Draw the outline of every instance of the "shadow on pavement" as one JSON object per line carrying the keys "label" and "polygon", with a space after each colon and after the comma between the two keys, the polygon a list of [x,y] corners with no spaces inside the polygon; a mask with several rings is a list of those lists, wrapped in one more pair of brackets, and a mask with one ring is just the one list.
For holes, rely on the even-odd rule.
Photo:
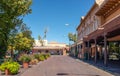
{"label": "shadow on pavement", "polygon": [[80,74],[68,73],[58,73],[55,75],[61,75],[59,76],[64,75],[75,75],[78,76],[76,75],[88,76],[99,76],[101,75],[96,75],[84,74]]}

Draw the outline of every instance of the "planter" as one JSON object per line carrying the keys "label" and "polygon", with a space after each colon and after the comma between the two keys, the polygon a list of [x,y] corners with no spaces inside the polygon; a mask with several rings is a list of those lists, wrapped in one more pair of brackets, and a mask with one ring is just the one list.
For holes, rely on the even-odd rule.
{"label": "planter", "polygon": [[11,74],[9,70],[7,68],[5,71],[5,75],[10,75]]}
{"label": "planter", "polygon": [[28,68],[29,66],[30,65],[26,62],[23,63],[23,68]]}
{"label": "planter", "polygon": [[17,62],[5,62],[1,64],[0,69],[1,71],[5,72],[5,75],[8,75],[17,74],[19,70],[20,66]]}
{"label": "planter", "polygon": [[23,68],[28,68],[29,64],[30,60],[31,62],[31,57],[29,55],[25,54],[21,56],[20,55],[19,62],[20,60],[23,64]]}
{"label": "planter", "polygon": [[31,65],[35,65],[39,62],[38,59],[32,59],[30,62]]}

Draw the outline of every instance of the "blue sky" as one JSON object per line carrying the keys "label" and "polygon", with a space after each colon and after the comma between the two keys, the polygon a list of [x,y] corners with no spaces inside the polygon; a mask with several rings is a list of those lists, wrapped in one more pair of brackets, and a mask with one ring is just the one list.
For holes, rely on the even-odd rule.
{"label": "blue sky", "polygon": [[38,38],[38,34],[39,35],[43,37],[44,33],[44,31],[47,27],[48,31],[47,34],[47,38],[46,38],[49,42],[54,41],[56,41],[62,43],[66,43],[68,44],[69,40],[68,42],[68,37],[67,37],[69,32],[75,33],[76,29],[77,26],[79,25],[81,16],[85,16],[86,14],[92,6],[94,4],[94,0],[33,0],[33,3],[31,7],[32,9],[32,14],[27,15],[24,19],[24,23],[26,23],[30,28],[32,32],[32,36],[36,39]]}

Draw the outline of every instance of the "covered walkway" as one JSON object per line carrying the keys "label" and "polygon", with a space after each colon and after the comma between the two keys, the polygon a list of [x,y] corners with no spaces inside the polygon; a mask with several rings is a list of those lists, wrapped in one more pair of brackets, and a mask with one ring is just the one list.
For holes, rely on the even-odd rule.
{"label": "covered walkway", "polygon": [[82,60],[85,62],[98,68],[104,70],[113,74],[116,76],[120,76],[120,61],[109,61],[109,63],[107,67],[106,68],[102,60],[100,60],[96,63],[92,60],[87,61],[89,60]]}

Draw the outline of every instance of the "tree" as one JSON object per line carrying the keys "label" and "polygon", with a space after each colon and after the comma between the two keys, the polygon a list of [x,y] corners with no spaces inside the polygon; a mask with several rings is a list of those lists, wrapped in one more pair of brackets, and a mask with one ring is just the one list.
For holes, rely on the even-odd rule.
{"label": "tree", "polygon": [[15,38],[15,42],[14,46],[16,50],[22,51],[26,51],[25,52],[30,50],[31,49],[32,49],[33,44],[34,40],[30,38],[26,37],[25,37],[23,33],[20,33],[16,35]]}
{"label": "tree", "polygon": [[[75,43],[77,41],[77,37],[76,34],[70,33],[68,33],[68,35],[69,41],[73,41]],[[75,51],[74,49],[75,53],[75,55],[76,57],[78,53],[77,48],[77,44],[75,44]],[[71,49],[71,51],[72,51],[72,50]]]}
{"label": "tree", "polygon": [[46,35],[48,31],[47,27],[44,31],[44,35],[43,39],[46,39]]}
{"label": "tree", "polygon": [[46,39],[46,35],[48,31],[47,27],[44,31],[44,34],[43,38],[39,35],[38,34],[38,39],[41,45],[44,46],[44,39]]}
{"label": "tree", "polygon": [[73,41],[75,43],[77,41],[77,37],[76,34],[70,33],[68,33],[68,35],[69,41]]}
{"label": "tree", "polygon": [[22,25],[20,29],[19,28],[19,32],[10,37],[9,36],[9,41],[8,50],[10,50],[12,55],[13,55],[13,50],[19,50],[19,52],[22,51],[28,51],[32,48],[34,41],[34,40],[31,35],[32,34],[31,30],[25,25]]}
{"label": "tree", "polygon": [[20,32],[22,32],[24,36],[28,38],[33,38],[31,37],[32,33],[32,32],[29,27],[28,28],[26,24],[22,24],[24,25],[21,25]]}
{"label": "tree", "polygon": [[44,47],[44,42],[40,35],[38,35],[38,39],[42,47],[43,45]]}
{"label": "tree", "polygon": [[30,7],[32,3],[32,0],[16,0],[18,1],[14,0],[0,0],[0,11],[1,9],[0,14],[0,37],[1,35],[0,40],[0,56],[4,55],[6,50],[7,50],[8,43],[9,37],[11,34],[11,32],[15,31],[15,29],[21,25],[23,23],[22,18],[27,14],[31,13],[31,9]]}

